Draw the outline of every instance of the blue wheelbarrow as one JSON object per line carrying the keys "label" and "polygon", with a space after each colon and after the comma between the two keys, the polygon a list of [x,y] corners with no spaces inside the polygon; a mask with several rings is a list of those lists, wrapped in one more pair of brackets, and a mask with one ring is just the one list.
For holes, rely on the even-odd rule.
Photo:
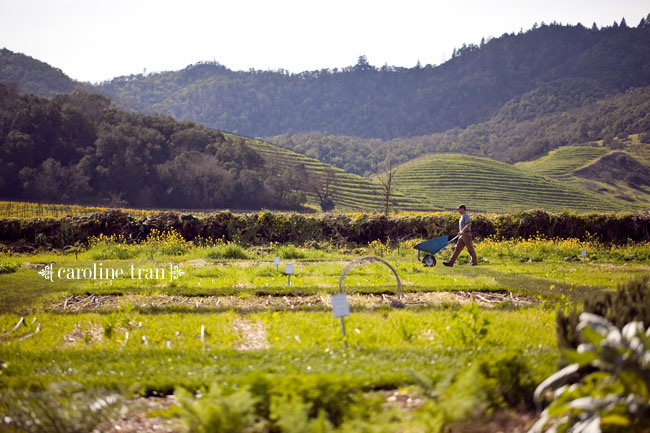
{"label": "blue wheelbarrow", "polygon": [[[418,244],[413,247],[414,249],[418,250],[418,261],[422,262],[425,267],[431,267],[436,265],[436,260],[434,255],[443,249],[448,245],[458,239],[458,235],[450,240],[448,236],[444,235]],[[425,254],[421,257],[422,251]]]}

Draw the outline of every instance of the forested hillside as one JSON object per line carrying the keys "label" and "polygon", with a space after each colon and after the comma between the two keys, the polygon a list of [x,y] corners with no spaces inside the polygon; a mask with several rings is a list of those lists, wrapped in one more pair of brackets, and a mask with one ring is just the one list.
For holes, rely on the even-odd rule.
{"label": "forested hillside", "polygon": [[569,105],[583,105],[606,94],[621,92],[631,87],[650,85],[650,27],[644,20],[634,29],[624,23],[601,29],[580,26],[544,25],[519,34],[509,34],[475,45],[464,46],[455,52],[452,59],[437,67],[429,65],[406,68],[372,66],[362,55],[356,65],[338,70],[323,70],[291,74],[284,71],[233,71],[217,63],[195,64],[180,71],[120,77],[101,84],[97,89],[127,107],[167,114],[179,119],[190,119],[209,126],[249,136],[270,136],[290,132],[327,131],[332,134],[386,139],[426,135],[489,120],[508,100],[560,79],[588,79],[588,86]]}
{"label": "forested hillside", "polygon": [[234,208],[288,207],[299,208],[305,194],[291,195],[298,183],[289,171],[266,163],[265,157],[246,143],[245,139],[209,129],[191,122],[178,122],[169,117],[132,114],[117,110],[106,97],[78,89],[71,94],[58,96],[50,100],[19,94],[10,86],[0,84],[0,197],[65,202],[164,207]]}
{"label": "forested hillside", "polygon": [[488,121],[431,135],[389,140],[367,139],[316,132],[287,134],[267,138],[272,143],[313,157],[351,172],[366,175],[381,171],[387,158],[398,164],[426,154],[452,152],[487,157],[509,163],[530,160],[560,146],[603,140],[606,146],[616,147],[615,137],[624,138],[631,134],[640,134],[641,142],[650,145],[650,86],[630,89],[624,93],[606,97],[576,108],[572,108],[581,88],[590,86],[589,82],[581,83],[574,80],[560,80],[509,101]]}
{"label": "forested hillside", "polygon": [[16,53],[4,48],[0,48],[0,82],[10,84],[16,86],[19,91],[36,95],[42,97],[52,97],[58,94],[65,94],[71,92],[78,84],[61,71],[45,63],[23,54]]}

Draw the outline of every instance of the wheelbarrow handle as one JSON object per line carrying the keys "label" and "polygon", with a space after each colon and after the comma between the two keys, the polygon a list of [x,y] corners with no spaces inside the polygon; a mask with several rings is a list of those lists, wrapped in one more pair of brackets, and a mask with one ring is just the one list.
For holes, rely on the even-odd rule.
{"label": "wheelbarrow handle", "polygon": [[450,239],[447,243],[447,245],[455,241],[459,238],[460,235],[456,235],[454,238]]}

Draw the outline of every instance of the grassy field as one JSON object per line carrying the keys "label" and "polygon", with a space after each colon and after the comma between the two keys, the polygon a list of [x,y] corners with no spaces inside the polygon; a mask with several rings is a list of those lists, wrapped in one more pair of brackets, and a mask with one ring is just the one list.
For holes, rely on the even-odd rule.
{"label": "grassy field", "polygon": [[432,207],[448,207],[453,204],[466,203],[474,209],[492,212],[502,212],[540,207],[552,211],[616,211],[633,208],[635,205],[615,199],[569,184],[544,177],[518,167],[484,158],[453,154],[439,154],[420,158],[398,167],[395,173],[395,186],[406,194],[417,196],[426,196]]}
{"label": "grassy field", "polygon": [[[98,239],[78,255],[53,251],[0,257],[0,360],[0,406],[10,408],[16,398],[29,402],[37,397],[41,408],[60,397],[56,390],[72,386],[82,390],[81,395],[116,392],[126,399],[175,393],[182,405],[149,413],[151,418],[171,423],[173,432],[210,419],[247,419],[248,414],[274,431],[376,431],[442,431],[466,419],[488,420],[493,412],[507,411],[522,429],[531,419],[517,414],[516,407],[529,407],[533,387],[554,370],[558,354],[555,344],[554,311],[578,303],[584,298],[650,272],[650,244],[607,246],[592,242],[535,239],[515,241],[482,240],[476,244],[481,266],[468,267],[466,253],[455,267],[426,268],[416,261],[413,238],[398,245],[374,242],[363,248],[326,244],[309,247],[278,244],[250,247],[216,241],[197,247],[172,234],[155,242],[124,244],[113,238]],[[390,308],[397,287],[394,275],[382,264],[355,266],[343,281],[353,311],[346,320],[347,338],[342,338],[340,321],[332,316],[329,296],[338,291],[341,271],[352,259],[370,255],[383,257],[396,269],[402,283],[404,309]],[[127,277],[112,279],[75,278],[74,270],[91,269],[95,264],[105,269],[122,269]],[[167,274],[146,279],[130,277],[154,269],[167,269],[176,265],[185,273],[174,280]],[[39,274],[45,264],[54,264],[52,281]],[[295,265],[291,283],[284,273],[287,264]],[[182,390],[201,391],[205,396],[200,400]],[[449,248],[439,254],[439,261],[451,254]],[[205,411],[207,418],[197,421],[196,415]],[[273,265],[273,257],[281,257],[280,266]],[[221,431],[239,431],[223,425]]]}

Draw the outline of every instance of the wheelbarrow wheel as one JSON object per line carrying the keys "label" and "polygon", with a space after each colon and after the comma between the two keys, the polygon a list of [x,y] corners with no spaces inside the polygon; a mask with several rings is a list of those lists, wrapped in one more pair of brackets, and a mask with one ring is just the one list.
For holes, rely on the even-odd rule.
{"label": "wheelbarrow wheel", "polygon": [[436,265],[436,260],[434,256],[432,255],[426,255],[422,260],[423,263],[425,267],[432,267]]}

